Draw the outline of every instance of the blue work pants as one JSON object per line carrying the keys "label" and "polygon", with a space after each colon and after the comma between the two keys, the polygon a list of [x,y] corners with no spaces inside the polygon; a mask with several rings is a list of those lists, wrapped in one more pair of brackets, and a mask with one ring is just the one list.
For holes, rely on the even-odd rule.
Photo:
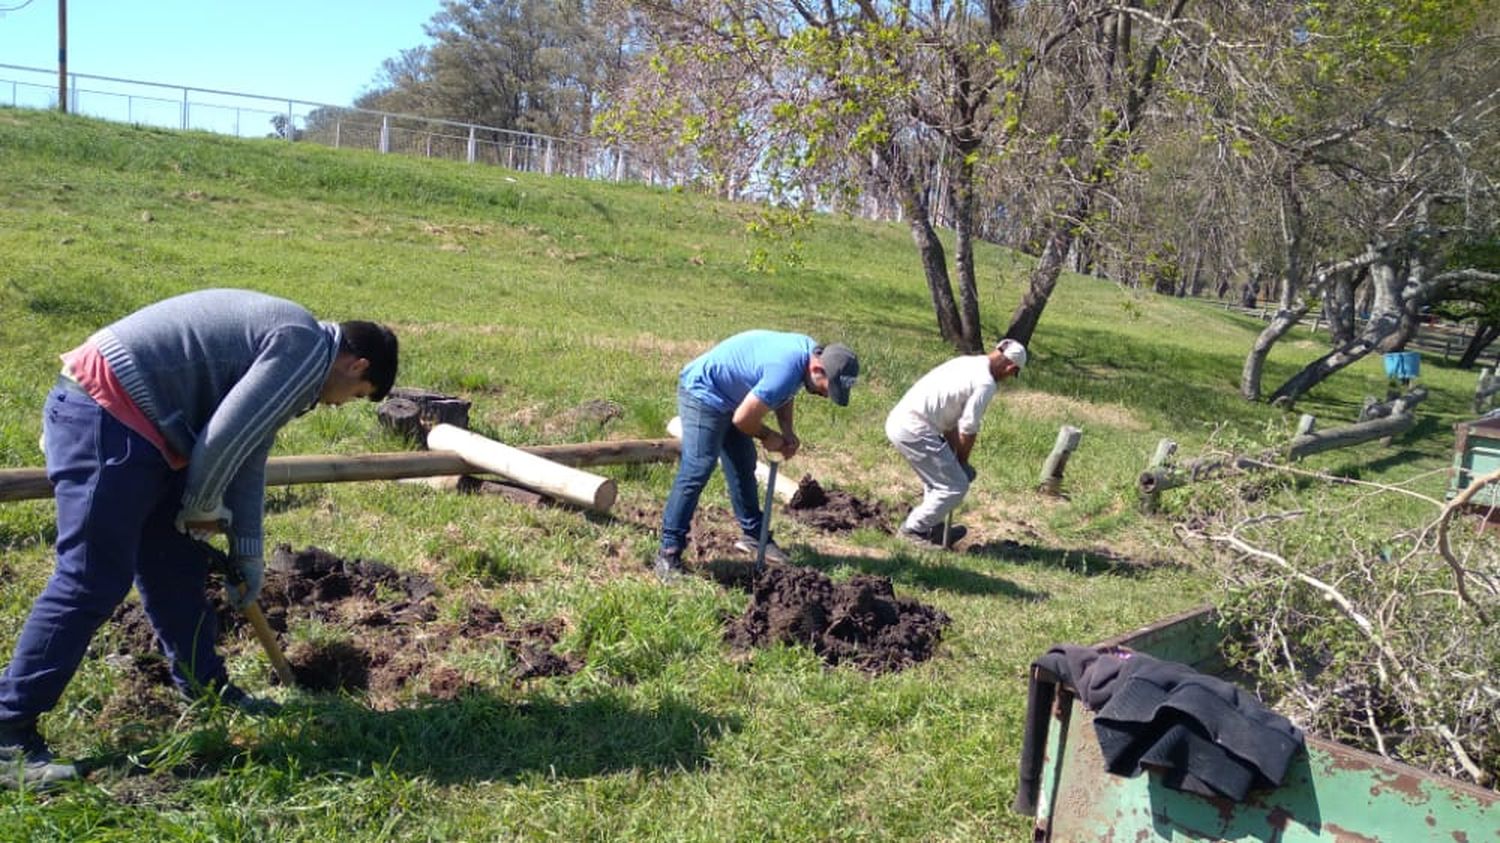
{"label": "blue work pants", "polygon": [[763,517],[755,472],[757,454],[755,441],[732,424],[733,412],[720,411],[705,404],[686,390],[678,388],[678,411],[682,426],[681,453],[679,468],[664,511],[661,538],[662,551],[680,552],[685,546],[699,498],[717,462],[722,465],[731,503],[741,530],[747,536],[758,537]]}
{"label": "blue work pants", "polygon": [[214,648],[217,620],[204,592],[208,570],[205,554],[173,525],[184,492],[185,471],[173,471],[155,446],[104,411],[75,384],[60,380],[45,402],[43,425],[48,476],[54,486],[57,516],[56,567],[22,627],[11,661],[0,676],[0,721],[26,721],[54,707],[79,666],[93,635],[135,584],[162,649],[171,664],[174,682],[190,695],[227,681],[224,665]]}

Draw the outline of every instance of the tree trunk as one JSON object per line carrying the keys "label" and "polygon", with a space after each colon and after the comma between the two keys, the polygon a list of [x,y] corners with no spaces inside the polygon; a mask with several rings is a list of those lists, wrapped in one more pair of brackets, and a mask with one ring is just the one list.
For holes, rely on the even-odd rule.
{"label": "tree trunk", "polygon": [[1476,324],[1474,332],[1458,364],[1460,368],[1467,369],[1472,368],[1485,351],[1500,335],[1500,324],[1492,323]]}
{"label": "tree trunk", "polygon": [[1380,351],[1387,352],[1403,350],[1416,334],[1421,324],[1423,309],[1429,293],[1427,255],[1420,250],[1413,250],[1408,257],[1403,280],[1399,286],[1399,292],[1397,296],[1399,320],[1396,332],[1381,343]]}
{"label": "tree trunk", "polygon": [[1206,283],[1202,276],[1202,266],[1204,258],[1203,248],[1199,246],[1194,249],[1189,270],[1183,279],[1177,293],[1178,298],[1190,296],[1196,298],[1201,296]]}
{"label": "tree trunk", "polygon": [[1363,319],[1367,320],[1371,317],[1374,295],[1374,280],[1366,273],[1363,277],[1363,281],[1355,286],[1354,303],[1356,318],[1354,322],[1358,331],[1358,320]]}
{"label": "tree trunk", "polygon": [[1029,345],[1048,301],[1056,285],[1059,275],[1075,236],[1076,221],[1084,219],[1090,210],[1094,196],[1094,188],[1085,188],[1078,196],[1069,214],[1053,218],[1037,265],[1028,277],[1028,285],[1021,302],[1014,312],[1005,336]]}
{"label": "tree trunk", "polygon": [[919,253],[942,339],[962,351],[964,339],[963,328],[947,271],[946,253],[932,225],[927,200],[910,169],[904,162],[899,149],[891,142],[880,148],[880,159],[889,174],[889,182],[896,192]]}
{"label": "tree trunk", "polygon": [[1325,295],[1325,308],[1330,330],[1330,344],[1334,346],[1345,345],[1355,338],[1354,297],[1356,278],[1341,273],[1333,282]]}
{"label": "tree trunk", "polygon": [[1038,263],[1029,276],[1028,285],[1021,302],[1014,312],[1005,336],[1029,345],[1041,315],[1055,287],[1072,238],[1070,223],[1060,222],[1049,235]]}
{"label": "tree trunk", "polygon": [[1258,335],[1242,367],[1240,391],[1243,398],[1252,401],[1260,399],[1264,363],[1272,347],[1283,336],[1290,331],[1307,312],[1309,308],[1305,303],[1290,308],[1280,307],[1269,323]]}
{"label": "tree trunk", "polygon": [[1247,308],[1252,308],[1256,307],[1259,294],[1259,290],[1261,281],[1259,275],[1252,275],[1246,282],[1241,292],[1241,306]]}
{"label": "tree trunk", "polygon": [[1400,320],[1398,315],[1392,312],[1376,314],[1355,339],[1336,348],[1309,364],[1279,387],[1270,398],[1274,404],[1289,404],[1333,374],[1376,350],[1385,340],[1398,333]]}
{"label": "tree trunk", "polygon": [[959,284],[961,338],[957,348],[962,354],[981,353],[983,346],[974,256],[973,222],[975,213],[974,166],[967,150],[960,148],[958,152],[959,160],[955,191],[955,268]]}

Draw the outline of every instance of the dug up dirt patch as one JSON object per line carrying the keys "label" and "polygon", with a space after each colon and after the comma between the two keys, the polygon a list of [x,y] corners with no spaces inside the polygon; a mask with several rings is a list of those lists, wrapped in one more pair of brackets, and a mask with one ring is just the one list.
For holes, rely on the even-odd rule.
{"label": "dug up dirt patch", "polygon": [[[373,708],[392,708],[410,693],[447,700],[479,685],[443,662],[445,656],[465,642],[504,646],[510,657],[509,677],[513,683],[536,677],[568,675],[582,666],[577,658],[554,652],[565,626],[559,619],[512,626],[496,610],[486,606],[471,606],[459,620],[438,620],[437,586],[425,576],[401,573],[381,562],[343,559],[313,546],[298,552],[282,544],[268,561],[265,585],[258,601],[272,629],[282,634],[302,623],[318,622],[321,640],[282,644],[300,687],[317,691],[365,691]],[[169,684],[167,665],[155,653],[154,634],[139,604],[131,601],[117,609],[114,617],[124,634],[118,658],[128,655],[138,667],[130,687]],[[211,593],[218,616],[221,645],[229,638],[260,652],[248,624],[222,600],[222,592]]]}
{"label": "dug up dirt patch", "polygon": [[836,489],[826,490],[812,476],[804,476],[787,507],[789,514],[797,520],[825,532],[842,533],[868,527],[886,533],[892,533],[898,512],[893,508],[881,503],[862,500],[845,491]]}
{"label": "dug up dirt patch", "polygon": [[950,618],[938,609],[908,598],[896,597],[889,578],[860,574],[843,583],[835,583],[820,571],[804,567],[770,566],[753,581],[751,604],[742,616],[730,622],[724,639],[739,651],[779,644],[808,645],[829,665],[847,664],[873,674],[896,671],[932,658]]}

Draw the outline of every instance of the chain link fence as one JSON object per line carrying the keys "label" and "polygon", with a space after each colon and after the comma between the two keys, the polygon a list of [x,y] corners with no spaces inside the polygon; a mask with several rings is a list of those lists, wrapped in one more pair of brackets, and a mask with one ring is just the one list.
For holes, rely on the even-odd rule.
{"label": "chain link fence", "polygon": [[[635,167],[624,149],[590,142],[487,126],[281,98],[85,74],[68,74],[67,91],[69,113],[137,125],[210,132],[238,137],[267,137],[329,146],[494,165],[520,171],[602,180],[659,182],[658,167]],[[0,104],[18,108],[56,109],[58,105],[57,71],[0,63]]]}

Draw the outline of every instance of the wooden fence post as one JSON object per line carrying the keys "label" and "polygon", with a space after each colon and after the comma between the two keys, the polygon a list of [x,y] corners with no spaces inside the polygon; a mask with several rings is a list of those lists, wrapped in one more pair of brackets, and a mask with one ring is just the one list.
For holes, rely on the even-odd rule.
{"label": "wooden fence post", "polygon": [[1495,392],[1495,369],[1491,367],[1486,367],[1481,370],[1475,394],[1473,408],[1475,414],[1483,413],[1486,405]]}
{"label": "wooden fence post", "polygon": [[[1148,473],[1162,468],[1166,466],[1178,447],[1177,443],[1171,439],[1163,438],[1159,442],[1147,468]],[[1142,508],[1144,512],[1153,513],[1157,511],[1159,503],[1160,490],[1156,489],[1150,492],[1142,494]]]}
{"label": "wooden fence post", "polygon": [[1078,446],[1082,433],[1081,428],[1065,425],[1060,428],[1053,450],[1044,463],[1039,482],[1039,491],[1046,495],[1060,496],[1064,470],[1071,454]]}

